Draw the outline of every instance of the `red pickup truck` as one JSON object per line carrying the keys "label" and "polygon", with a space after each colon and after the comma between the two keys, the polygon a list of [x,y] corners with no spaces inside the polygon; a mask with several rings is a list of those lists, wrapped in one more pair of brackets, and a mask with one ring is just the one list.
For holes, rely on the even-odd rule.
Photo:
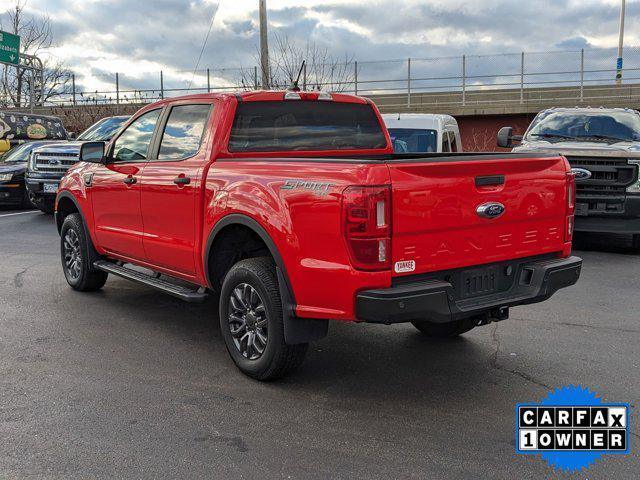
{"label": "red pickup truck", "polygon": [[310,342],[326,336],[329,320],[383,323],[411,322],[424,334],[438,337],[459,335],[479,325],[508,318],[509,307],[545,300],[559,289],[577,282],[582,260],[571,256],[575,186],[567,161],[559,155],[443,154],[395,155],[376,106],[369,100],[351,95],[288,91],[198,95],[164,100],[142,108],[109,143],[84,143],[79,161],[62,180],[56,202],[56,221],[60,233],[63,271],[70,287],[83,292],[102,288],[109,273],[151,286],[189,302],[203,301],[208,295],[219,296],[220,328],[231,358],[243,372],[262,381],[277,378],[299,366]]}

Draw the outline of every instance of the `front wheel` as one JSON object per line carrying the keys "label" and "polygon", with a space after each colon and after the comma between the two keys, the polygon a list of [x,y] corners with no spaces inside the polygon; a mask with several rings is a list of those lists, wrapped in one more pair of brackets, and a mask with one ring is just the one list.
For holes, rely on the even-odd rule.
{"label": "front wheel", "polygon": [[44,204],[38,207],[39,208],[41,212],[47,215],[53,215],[54,211],[54,207],[51,205]]}
{"label": "front wheel", "polygon": [[106,282],[108,273],[96,270],[90,265],[91,256],[89,250],[94,248],[89,238],[87,238],[82,220],[79,214],[72,214],[65,217],[61,230],[61,256],[64,275],[69,285],[75,290],[85,292],[96,291],[103,287]]}
{"label": "front wheel", "polygon": [[470,318],[459,320],[453,322],[441,323],[431,322],[427,321],[413,322],[412,323],[420,332],[428,336],[438,338],[452,338],[468,332],[475,327],[477,322]]}
{"label": "front wheel", "polygon": [[235,264],[226,275],[220,292],[219,315],[222,335],[229,353],[237,367],[248,376],[259,380],[266,381],[278,379],[298,368],[304,359],[309,344],[287,345],[284,338],[284,325],[281,299],[274,264],[271,258],[262,257],[243,260]]}
{"label": "front wheel", "polygon": [[31,209],[35,208],[29,197],[28,191],[25,189],[23,193],[23,198],[21,204],[21,208],[26,209]]}

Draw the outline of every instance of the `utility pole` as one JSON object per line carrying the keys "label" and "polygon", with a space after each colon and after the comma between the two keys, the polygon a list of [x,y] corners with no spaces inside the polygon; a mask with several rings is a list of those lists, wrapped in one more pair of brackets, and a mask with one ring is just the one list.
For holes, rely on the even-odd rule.
{"label": "utility pole", "polygon": [[270,89],[270,69],[269,62],[268,39],[267,11],[266,0],[259,0],[260,33],[260,53],[262,76],[262,89]]}
{"label": "utility pole", "polygon": [[618,55],[616,69],[616,83],[618,86],[622,84],[623,62],[623,52],[624,36],[625,14],[625,7],[626,1],[622,0],[621,9],[620,19],[619,36]]}

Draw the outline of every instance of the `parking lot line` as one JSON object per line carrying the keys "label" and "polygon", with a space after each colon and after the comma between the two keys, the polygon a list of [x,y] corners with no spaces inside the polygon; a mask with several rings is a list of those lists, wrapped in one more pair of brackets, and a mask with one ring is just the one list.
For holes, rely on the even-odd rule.
{"label": "parking lot line", "polygon": [[4,217],[8,217],[13,216],[30,214],[41,213],[39,210],[35,210],[33,211],[21,212],[6,214],[0,214],[0,218]]}

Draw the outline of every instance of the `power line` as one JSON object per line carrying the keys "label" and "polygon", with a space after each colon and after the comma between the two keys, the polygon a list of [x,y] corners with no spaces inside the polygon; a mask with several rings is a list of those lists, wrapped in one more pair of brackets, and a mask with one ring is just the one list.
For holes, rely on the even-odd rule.
{"label": "power line", "polygon": [[192,85],[198,68],[203,54],[207,44],[216,16],[220,6],[221,0],[219,0],[215,7],[209,27],[206,35],[195,67],[192,76],[192,78],[189,85],[188,90],[190,90]]}

